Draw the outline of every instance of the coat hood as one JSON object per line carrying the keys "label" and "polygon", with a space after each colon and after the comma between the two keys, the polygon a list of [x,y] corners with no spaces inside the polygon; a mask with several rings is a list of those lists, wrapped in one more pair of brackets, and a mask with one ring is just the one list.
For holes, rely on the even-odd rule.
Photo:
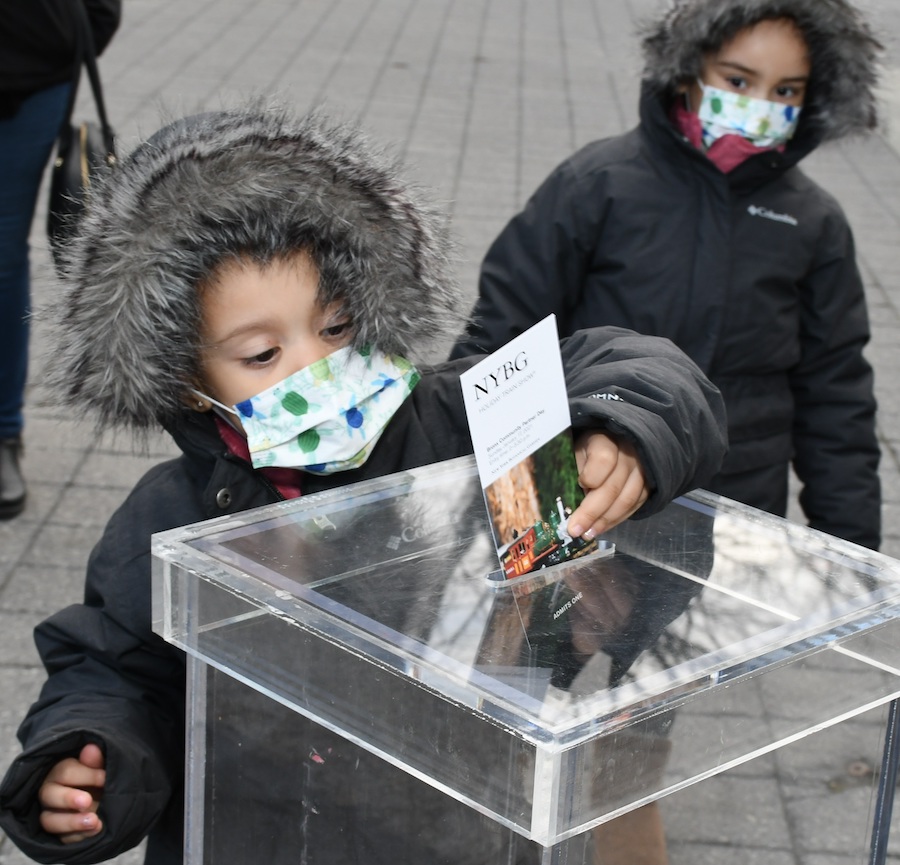
{"label": "coat hood", "polygon": [[396,160],[370,142],[356,127],[332,122],[320,112],[297,119],[284,110],[254,102],[252,106],[184,118],[166,126],[124,158],[96,184],[78,232],[63,253],[63,290],[47,313],[51,330],[47,382],[63,405],[94,410],[100,427],[120,425],[141,429],[170,424],[182,411],[186,387],[199,380],[199,288],[223,262],[239,257],[264,265],[306,250],[318,265],[320,301],[342,303],[354,321],[354,342],[420,361],[436,340],[456,334],[465,305],[450,274],[445,218],[402,178]]}
{"label": "coat hood", "polygon": [[768,19],[784,17],[793,19],[805,37],[810,51],[812,72],[800,128],[813,126],[818,140],[832,139],[874,128],[877,124],[877,101],[875,92],[878,76],[878,57],[882,47],[859,11],[844,0],[670,0],[667,13],[643,28],[644,81],[656,90],[672,92],[677,85],[699,77],[705,55],[718,49],[744,28]]}

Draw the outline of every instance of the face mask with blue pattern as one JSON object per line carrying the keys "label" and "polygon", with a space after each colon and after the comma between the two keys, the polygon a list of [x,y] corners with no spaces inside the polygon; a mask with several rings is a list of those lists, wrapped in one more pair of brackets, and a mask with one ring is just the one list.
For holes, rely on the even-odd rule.
{"label": "face mask with blue pattern", "polygon": [[796,132],[801,112],[801,107],[756,98],[714,87],[697,81],[704,94],[697,112],[703,131],[703,143],[707,149],[717,140],[726,135],[739,135],[762,149],[783,146]]}
{"label": "face mask with blue pattern", "polygon": [[367,460],[390,420],[410,394],[421,377],[414,366],[403,357],[386,355],[376,350],[358,349],[349,346],[338,350],[289,376],[261,393],[229,408],[198,392],[204,398],[238,417],[246,435],[253,468],[279,467],[296,468],[316,474],[327,474],[357,468]]}

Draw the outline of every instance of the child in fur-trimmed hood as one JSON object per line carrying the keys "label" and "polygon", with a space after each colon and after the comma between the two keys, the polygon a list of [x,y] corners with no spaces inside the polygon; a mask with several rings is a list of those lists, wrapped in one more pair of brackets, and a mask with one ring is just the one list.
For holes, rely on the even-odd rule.
{"label": "child in fur-trimmed hood", "polygon": [[801,171],[797,164],[822,143],[876,127],[876,87],[881,46],[868,22],[850,0],[673,0],[643,30],[644,65],[639,126],[621,136],[589,143],[554,170],[493,243],[482,265],[478,297],[471,323],[450,356],[493,350],[551,312],[556,314],[563,334],[584,326],[615,325],[669,338],[697,362],[724,394],[729,417],[729,453],[710,490],[779,515],[786,514],[791,467],[801,482],[800,502],[810,526],[875,549],[882,539],[873,371],[862,353],[870,335],[864,289],[856,261],[853,237],[839,203]]}
{"label": "child in fur-trimmed hood", "polygon": [[[38,861],[93,862],[113,857],[148,836],[147,863],[181,863],[185,676],[183,655],[150,631],[150,535],[170,528],[471,453],[458,376],[477,359],[426,366],[430,347],[458,326],[459,293],[449,274],[444,218],[403,178],[396,163],[358,131],[317,114],[300,118],[258,103],[180,120],[168,125],[115,166],[94,191],[87,214],[66,254],[65,289],[47,314],[53,326],[48,379],[62,405],[94,415],[100,428],[119,425],[141,433],[161,424],[181,447],[182,456],[151,469],[112,518],[89,561],[84,603],[49,618],[35,633],[49,678],[18,732],[24,749],[0,785],[0,825],[27,854]],[[580,332],[561,347],[585,500],[568,521],[570,534],[590,536],[626,518],[650,514],[714,474],[724,453],[724,415],[720,397],[695,365],[669,343],[616,328]],[[440,848],[463,838],[475,861],[492,861],[476,835],[434,826],[419,839],[396,839],[394,862],[461,861]],[[353,848],[357,823],[330,824],[328,802],[309,809],[307,831]],[[281,401],[292,421],[286,429],[265,424],[272,401]],[[305,397],[325,380],[329,388],[315,392],[322,411],[312,420]],[[303,852],[281,850],[294,862]]]}
{"label": "child in fur-trimmed hood", "polygon": [[804,126],[818,142],[874,129],[877,124],[877,99],[878,61],[882,46],[860,10],[845,0],[679,0],[675,0],[664,15],[644,28],[644,81],[657,92],[671,96],[684,85],[702,76],[705,61],[740,33],[764,21],[790,20],[802,34],[810,62],[809,85],[803,102]]}

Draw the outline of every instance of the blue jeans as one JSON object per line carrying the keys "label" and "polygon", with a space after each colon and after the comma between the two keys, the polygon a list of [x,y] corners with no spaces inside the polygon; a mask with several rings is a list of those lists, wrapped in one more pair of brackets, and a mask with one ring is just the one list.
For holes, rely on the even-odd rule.
{"label": "blue jeans", "polygon": [[42,176],[66,110],[71,83],[64,83],[40,91],[27,98],[13,118],[0,119],[0,164],[4,173],[0,186],[0,438],[17,437],[24,426],[22,413],[28,358],[30,299],[29,253],[28,238]]}

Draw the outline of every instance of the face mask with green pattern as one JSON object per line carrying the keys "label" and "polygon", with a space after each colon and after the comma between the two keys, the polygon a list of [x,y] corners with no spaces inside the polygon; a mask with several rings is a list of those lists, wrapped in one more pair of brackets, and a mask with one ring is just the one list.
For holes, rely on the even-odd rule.
{"label": "face mask with green pattern", "polygon": [[278,467],[298,468],[317,474],[327,474],[357,468],[366,461],[390,420],[410,394],[421,377],[414,366],[402,357],[386,355],[376,350],[358,349],[349,346],[338,350],[291,375],[259,394],[239,403],[229,410],[238,416],[245,431],[253,468]]}
{"label": "face mask with green pattern", "polygon": [[697,113],[703,130],[703,141],[706,148],[724,135],[738,135],[750,141],[759,148],[769,148],[784,145],[794,134],[798,125],[801,111],[799,107],[751,97],[711,86],[698,80],[703,96]]}

